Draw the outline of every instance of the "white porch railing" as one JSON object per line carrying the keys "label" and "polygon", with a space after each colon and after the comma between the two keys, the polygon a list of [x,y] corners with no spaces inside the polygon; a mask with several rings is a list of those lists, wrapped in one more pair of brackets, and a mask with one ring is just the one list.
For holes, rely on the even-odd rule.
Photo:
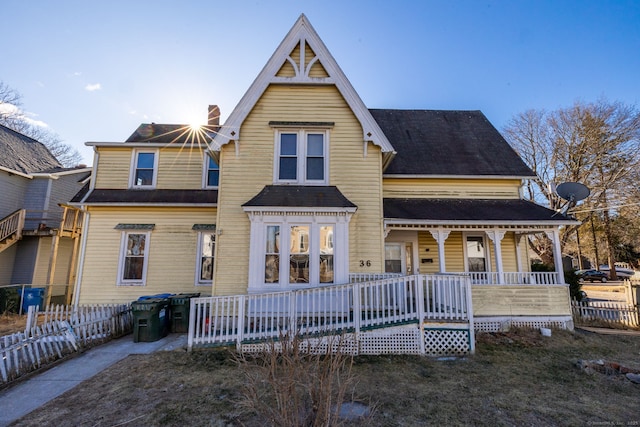
{"label": "white porch railing", "polygon": [[484,284],[493,285],[501,284],[506,285],[551,285],[565,282],[560,280],[558,272],[470,272],[468,273],[456,273],[459,274],[469,274],[472,285],[480,285]]}
{"label": "white porch railing", "polygon": [[208,345],[224,345],[276,338],[288,332],[307,335],[330,331],[349,331],[356,332],[429,320],[441,322],[472,322],[471,294],[469,277],[465,275],[415,275],[388,278],[374,281],[292,291],[260,294],[198,298],[191,299],[188,347]]}

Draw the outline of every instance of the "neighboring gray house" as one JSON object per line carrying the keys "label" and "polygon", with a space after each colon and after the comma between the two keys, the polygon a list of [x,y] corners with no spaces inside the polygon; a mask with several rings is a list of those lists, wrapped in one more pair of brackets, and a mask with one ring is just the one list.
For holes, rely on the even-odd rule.
{"label": "neighboring gray house", "polygon": [[75,243],[79,238],[82,218],[79,211],[64,205],[81,189],[91,174],[91,169],[83,166],[75,168],[64,168],[42,143],[22,134],[0,125],[0,285],[14,284],[53,285],[49,296],[65,294],[67,284],[72,282],[75,275]]}

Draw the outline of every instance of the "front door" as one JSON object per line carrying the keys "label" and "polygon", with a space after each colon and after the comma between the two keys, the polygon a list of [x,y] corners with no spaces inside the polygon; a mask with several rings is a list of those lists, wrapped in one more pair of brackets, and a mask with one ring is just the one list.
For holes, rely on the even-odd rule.
{"label": "front door", "polygon": [[385,243],[385,273],[401,273],[405,275],[410,275],[414,274],[413,249],[413,242],[408,242],[400,243],[400,242]]}

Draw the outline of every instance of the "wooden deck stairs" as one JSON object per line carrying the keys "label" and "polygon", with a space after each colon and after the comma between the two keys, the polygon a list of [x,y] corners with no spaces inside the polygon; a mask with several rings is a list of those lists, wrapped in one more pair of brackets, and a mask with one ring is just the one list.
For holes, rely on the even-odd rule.
{"label": "wooden deck stairs", "polygon": [[0,220],[0,252],[4,251],[21,239],[25,221],[25,209],[19,209]]}

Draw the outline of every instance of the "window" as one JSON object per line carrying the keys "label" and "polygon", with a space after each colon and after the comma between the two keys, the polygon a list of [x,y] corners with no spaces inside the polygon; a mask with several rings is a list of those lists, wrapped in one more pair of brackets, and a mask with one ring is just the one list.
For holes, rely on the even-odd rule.
{"label": "window", "polygon": [[206,165],[205,168],[206,173],[205,180],[205,187],[219,187],[219,167],[216,161],[211,155],[207,155],[205,161]]}
{"label": "window", "polygon": [[320,257],[319,261],[320,283],[325,284],[334,282],[334,262],[333,233],[334,226],[320,226]]}
{"label": "window", "polygon": [[309,283],[309,261],[310,257],[309,250],[309,226],[297,226],[290,226],[290,249],[289,253],[290,269],[289,283]]}
{"label": "window", "polygon": [[155,187],[157,167],[157,152],[134,152],[134,156],[131,177],[131,187]]}
{"label": "window", "polygon": [[313,184],[326,184],[328,171],[327,156],[327,140],[328,132],[324,130],[301,130],[295,131],[277,131],[276,154],[276,160],[274,181],[284,183]]}
{"label": "window", "polygon": [[466,236],[466,248],[468,268],[468,272],[484,272],[488,271],[487,268],[484,240],[483,236]]}
{"label": "window", "polygon": [[198,232],[198,256],[197,285],[211,285],[213,281],[213,272],[215,248],[215,231]]}
{"label": "window", "polygon": [[146,269],[148,261],[148,247],[150,232],[131,231],[122,233],[122,243],[121,258],[119,266],[119,285],[144,285],[146,280]]}
{"label": "window", "polygon": [[280,226],[267,226],[265,258],[265,270],[264,279],[265,283],[279,283],[280,256],[279,252],[280,240]]}
{"label": "window", "polygon": [[[333,224],[284,224],[280,225],[264,225],[266,247],[260,255],[263,263],[263,271],[261,280],[264,285],[289,285],[328,284],[335,283],[335,265],[334,232],[337,226]],[[345,264],[342,268],[349,268]]]}

